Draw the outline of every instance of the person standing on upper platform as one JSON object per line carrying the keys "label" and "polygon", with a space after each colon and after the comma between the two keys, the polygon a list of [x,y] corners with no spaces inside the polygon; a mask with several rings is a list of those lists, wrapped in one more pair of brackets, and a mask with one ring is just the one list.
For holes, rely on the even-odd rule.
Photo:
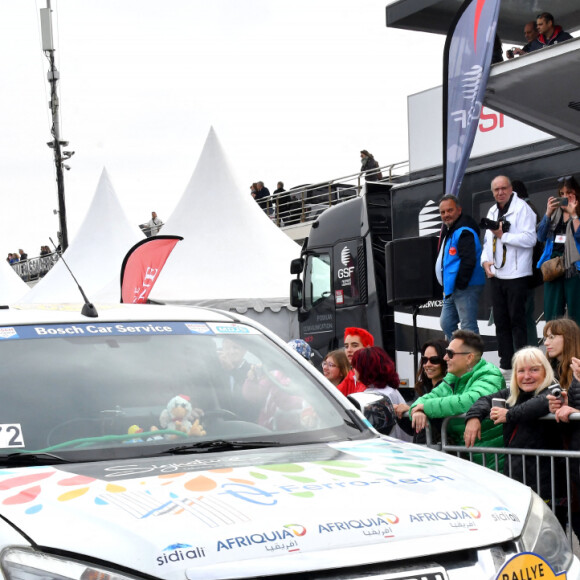
{"label": "person standing on upper platform", "polygon": [[554,18],[549,12],[543,12],[537,16],[536,20],[538,35],[536,39],[530,44],[530,51],[534,51],[571,39],[571,35],[563,30],[561,26],[555,25]]}
{"label": "person standing on upper platform", "polygon": [[373,155],[366,150],[362,150],[360,153],[361,157],[361,173],[365,173],[365,181],[378,181],[382,179],[382,174],[379,168],[379,163],[375,159]]}
{"label": "person standing on upper platform", "polygon": [[477,318],[479,301],[485,282],[485,273],[480,263],[482,248],[479,237],[481,231],[473,218],[462,213],[462,209],[456,196],[448,194],[443,197],[439,204],[439,210],[443,225],[441,234],[440,251],[436,266],[436,276],[443,287],[444,299],[440,320],[441,327],[448,341],[460,324],[462,329],[479,333]]}

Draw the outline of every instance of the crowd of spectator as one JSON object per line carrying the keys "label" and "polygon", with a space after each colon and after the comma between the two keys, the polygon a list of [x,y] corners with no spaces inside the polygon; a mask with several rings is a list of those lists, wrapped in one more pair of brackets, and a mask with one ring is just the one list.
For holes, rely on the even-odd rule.
{"label": "crowd of spectator", "polygon": [[[559,318],[546,323],[544,330],[545,351],[535,346],[525,346],[515,352],[510,362],[511,372],[508,383],[499,367],[484,359],[484,344],[479,334],[470,330],[455,330],[449,340],[437,339],[425,342],[421,349],[421,363],[414,387],[415,395],[411,400],[405,400],[400,391],[400,382],[395,363],[383,349],[374,345],[374,337],[364,328],[349,327],[344,330],[344,349],[327,353],[322,365],[323,374],[344,396],[359,393],[381,393],[389,399],[396,415],[397,424],[389,434],[397,439],[425,443],[425,429],[429,425],[433,434],[432,443],[436,442],[443,418],[454,417],[447,423],[447,441],[467,449],[480,447],[495,448],[500,455],[472,453],[472,459],[530,486],[549,504],[555,499],[554,511],[563,526],[567,526],[566,483],[565,463],[560,458],[553,463],[549,457],[501,454],[501,449],[561,451],[567,449],[580,451],[580,426],[570,422],[570,414],[580,413],[580,327],[570,318]],[[574,497],[580,490],[580,461],[572,460],[571,481]],[[573,506],[571,526],[575,534],[580,538],[580,512]],[[550,413],[554,413],[556,421],[539,421]]]}
{"label": "crowd of spectator", "polygon": [[[524,25],[523,34],[526,43],[521,48],[517,47],[513,47],[505,52],[508,59],[512,59],[517,56],[522,56],[549,46],[551,46],[572,38],[570,34],[564,31],[562,27],[556,24],[554,17],[550,12],[542,12],[536,16],[535,20],[530,20]],[[504,59],[501,55],[493,59],[493,62],[498,62]]]}

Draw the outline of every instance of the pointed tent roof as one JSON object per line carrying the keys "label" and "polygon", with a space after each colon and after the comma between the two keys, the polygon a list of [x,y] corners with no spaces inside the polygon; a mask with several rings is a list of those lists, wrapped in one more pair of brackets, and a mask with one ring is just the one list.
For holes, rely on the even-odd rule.
{"label": "pointed tent roof", "polygon": [[180,201],[163,228],[162,233],[179,235],[185,238],[174,249],[150,295],[151,299],[167,302],[181,302],[204,301],[215,304],[225,300],[233,300],[238,307],[244,301],[249,307],[252,302],[267,305],[274,298],[277,304],[288,303],[290,276],[290,261],[299,256],[300,246],[293,241],[272,222],[249,194],[237,186],[215,131],[211,128],[193,175]]}
{"label": "pointed tent roof", "polygon": [[30,289],[26,283],[22,280],[10,265],[6,262],[2,261],[0,265],[0,304],[5,305],[14,303],[19,301]]}
{"label": "pointed tent roof", "polygon": [[[64,255],[68,265],[89,299],[109,281],[114,278],[119,279],[122,261],[127,251],[144,236],[138,226],[131,224],[124,213],[110,180],[107,171],[103,169],[94,197],[78,233]],[[47,274],[23,299],[22,303],[82,302],[82,297],[71,275],[61,259]]]}

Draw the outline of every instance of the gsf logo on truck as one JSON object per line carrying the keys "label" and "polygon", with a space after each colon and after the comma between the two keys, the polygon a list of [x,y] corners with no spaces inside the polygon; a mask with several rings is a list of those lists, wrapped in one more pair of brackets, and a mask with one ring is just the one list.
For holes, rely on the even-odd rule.
{"label": "gsf logo on truck", "polygon": [[341,263],[344,267],[337,270],[337,274],[342,283],[342,286],[350,286],[352,283],[353,274],[355,269],[354,261],[349,247],[345,245],[342,250],[340,255],[340,259]]}

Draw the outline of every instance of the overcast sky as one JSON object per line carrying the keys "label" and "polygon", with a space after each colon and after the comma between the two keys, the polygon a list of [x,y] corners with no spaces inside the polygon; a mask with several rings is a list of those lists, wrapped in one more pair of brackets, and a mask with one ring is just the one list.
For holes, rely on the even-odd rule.
{"label": "overcast sky", "polygon": [[[381,164],[407,160],[407,96],[441,83],[443,37],[385,28],[385,0],[170,0],[166,2],[143,0],[52,0],[57,67],[60,73],[61,136],[75,152],[64,175],[70,242],[83,220],[104,166],[129,219],[137,224],[148,221],[152,209],[167,220],[188,183],[210,127],[214,127],[231,164],[242,195],[249,195],[250,182],[262,179],[272,192],[280,179],[289,187],[354,174],[360,167],[359,149],[369,149]],[[0,247],[5,255],[22,247],[33,257],[58,229],[56,181],[52,153],[46,144],[50,139],[48,63],[41,49],[39,9],[46,7],[46,0],[0,0],[1,89],[0,94],[0,175],[4,219],[0,234]]]}

